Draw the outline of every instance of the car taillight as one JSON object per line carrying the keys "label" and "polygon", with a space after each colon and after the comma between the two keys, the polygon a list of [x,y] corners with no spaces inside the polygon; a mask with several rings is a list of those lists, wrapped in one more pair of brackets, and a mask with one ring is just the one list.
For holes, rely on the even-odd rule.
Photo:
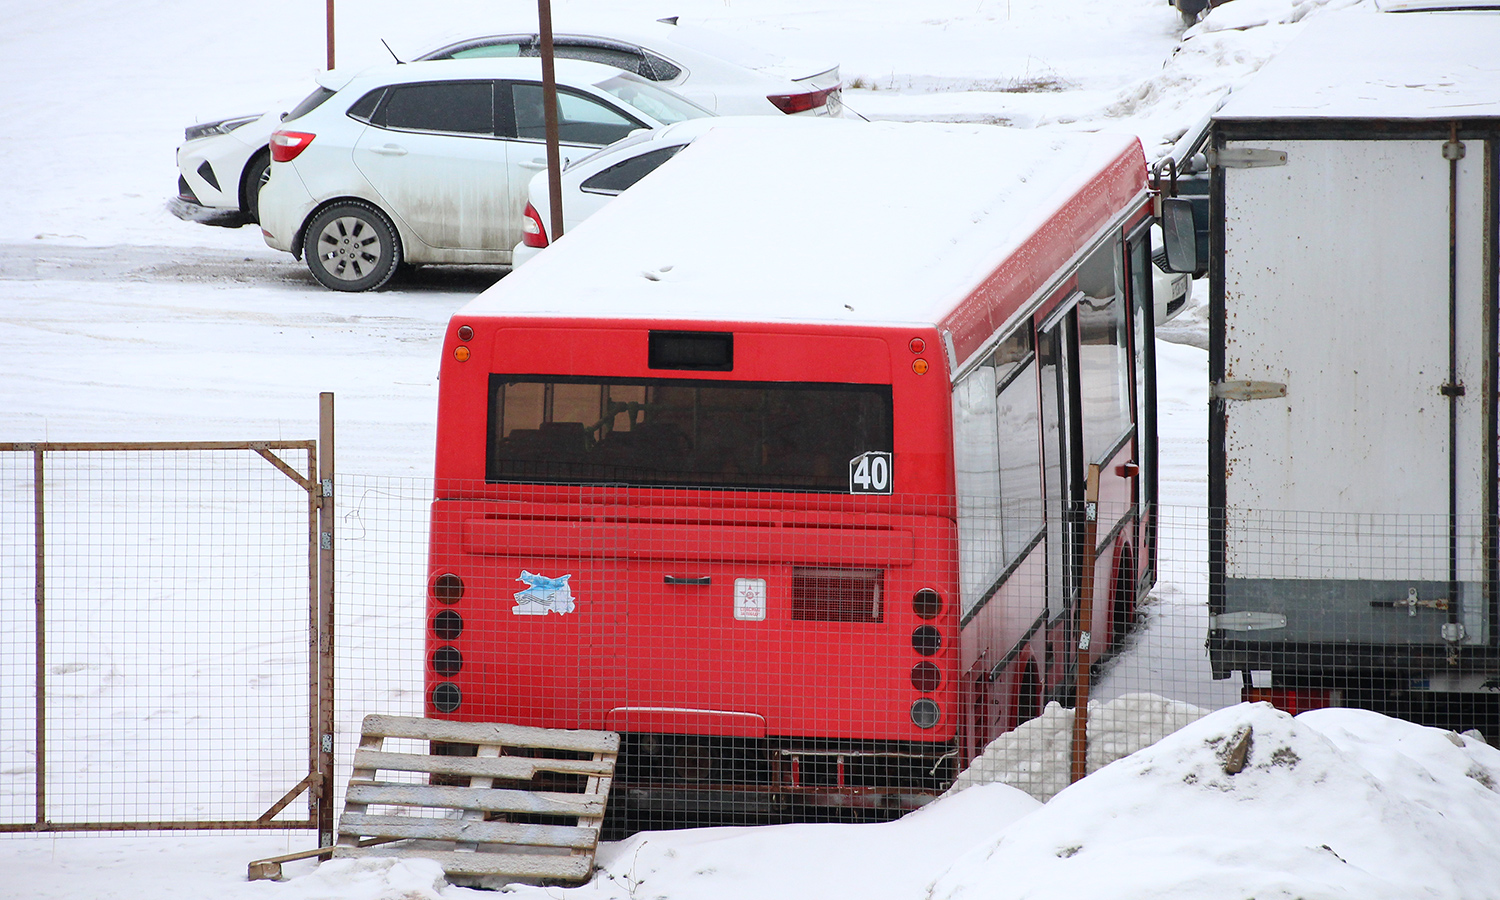
{"label": "car taillight", "polygon": [[315,138],[315,134],[281,130],[273,133],[270,139],[270,149],[273,162],[289,162],[296,158]]}
{"label": "car taillight", "polygon": [[528,203],[525,208],[522,226],[523,233],[522,242],[525,247],[544,248],[548,246],[548,239],[538,212],[532,204]]}
{"label": "car taillight", "polygon": [[841,86],[836,86],[806,93],[786,95],[771,95],[766,98],[785,114],[792,114],[816,109],[827,105],[829,96],[839,91]]}

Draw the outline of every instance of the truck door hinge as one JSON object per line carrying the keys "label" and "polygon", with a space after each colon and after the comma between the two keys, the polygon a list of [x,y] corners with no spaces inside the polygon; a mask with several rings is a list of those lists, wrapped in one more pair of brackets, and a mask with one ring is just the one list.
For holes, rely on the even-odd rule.
{"label": "truck door hinge", "polygon": [[1456,384],[1450,383],[1444,383],[1439,389],[1441,394],[1446,397],[1460,397],[1466,395],[1466,388],[1464,383],[1460,382]]}
{"label": "truck door hinge", "polygon": [[1234,611],[1211,616],[1209,626],[1211,630],[1238,631],[1260,631],[1286,628],[1288,618],[1283,614],[1258,611]]}
{"label": "truck door hinge", "polygon": [[1267,148],[1229,148],[1215,149],[1211,148],[1205,152],[1209,167],[1234,168],[1250,168],[1283,166],[1287,164],[1288,153]]}
{"label": "truck door hinge", "polygon": [[1278,398],[1287,396],[1287,384],[1267,381],[1239,380],[1227,380],[1214,383],[1211,388],[1211,396],[1218,399],[1235,400],[1252,400]]}

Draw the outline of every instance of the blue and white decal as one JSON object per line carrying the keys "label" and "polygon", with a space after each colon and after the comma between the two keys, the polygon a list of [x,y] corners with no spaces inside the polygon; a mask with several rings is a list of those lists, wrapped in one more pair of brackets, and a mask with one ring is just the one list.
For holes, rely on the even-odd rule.
{"label": "blue and white decal", "polygon": [[524,571],[515,579],[528,585],[527,589],[513,594],[517,605],[511,610],[514,615],[546,615],[549,611],[562,615],[574,611],[575,607],[574,599],[568,584],[571,573],[554,579]]}

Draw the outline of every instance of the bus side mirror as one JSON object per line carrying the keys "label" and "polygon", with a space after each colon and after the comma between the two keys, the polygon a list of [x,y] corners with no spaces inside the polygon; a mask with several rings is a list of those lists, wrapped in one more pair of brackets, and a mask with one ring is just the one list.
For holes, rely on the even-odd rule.
{"label": "bus side mirror", "polygon": [[1189,199],[1180,197],[1161,198],[1161,224],[1168,271],[1194,273],[1198,270],[1197,238],[1193,205]]}

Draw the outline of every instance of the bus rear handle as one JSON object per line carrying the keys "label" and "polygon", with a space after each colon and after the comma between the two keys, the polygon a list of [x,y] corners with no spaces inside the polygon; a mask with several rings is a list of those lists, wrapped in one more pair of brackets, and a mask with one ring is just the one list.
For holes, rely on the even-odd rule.
{"label": "bus rear handle", "polygon": [[667,575],[664,578],[664,583],[671,585],[696,585],[705,586],[711,584],[711,576],[691,577],[682,577]]}

